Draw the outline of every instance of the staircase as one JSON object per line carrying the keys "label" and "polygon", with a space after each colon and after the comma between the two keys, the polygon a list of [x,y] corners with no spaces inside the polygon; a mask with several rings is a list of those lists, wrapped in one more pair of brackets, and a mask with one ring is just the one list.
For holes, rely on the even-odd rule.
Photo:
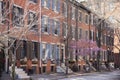
{"label": "staircase", "polygon": [[[29,77],[28,74],[21,68],[19,68],[15,67],[15,74],[16,78],[21,80],[22,79],[28,79],[29,80],[30,79],[30,75]],[[12,67],[9,68],[10,72],[10,76],[12,77]]]}
{"label": "staircase", "polygon": [[91,70],[96,71],[98,71],[93,67],[91,62],[88,62],[88,63],[90,66]]}
{"label": "staircase", "polygon": [[[64,63],[62,63],[61,66],[57,66],[56,70],[57,69],[56,71],[59,73],[66,73],[66,67]],[[73,73],[73,72],[68,66],[68,73]]]}

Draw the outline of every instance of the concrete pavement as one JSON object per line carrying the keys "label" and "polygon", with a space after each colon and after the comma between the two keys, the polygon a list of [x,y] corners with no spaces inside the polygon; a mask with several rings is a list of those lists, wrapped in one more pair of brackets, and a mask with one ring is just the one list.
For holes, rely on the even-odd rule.
{"label": "concrete pavement", "polygon": [[1,75],[0,80],[11,80],[11,79],[10,75],[5,72],[2,72],[2,77]]}

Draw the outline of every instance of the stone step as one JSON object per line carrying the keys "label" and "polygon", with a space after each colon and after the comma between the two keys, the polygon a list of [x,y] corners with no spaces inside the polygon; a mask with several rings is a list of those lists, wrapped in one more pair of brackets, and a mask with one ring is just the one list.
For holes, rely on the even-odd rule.
{"label": "stone step", "polygon": [[[66,69],[67,69],[65,65],[63,63],[61,66],[57,66],[57,72],[61,73],[63,73],[61,72],[66,73]],[[73,73],[73,72],[68,66],[68,73]]]}

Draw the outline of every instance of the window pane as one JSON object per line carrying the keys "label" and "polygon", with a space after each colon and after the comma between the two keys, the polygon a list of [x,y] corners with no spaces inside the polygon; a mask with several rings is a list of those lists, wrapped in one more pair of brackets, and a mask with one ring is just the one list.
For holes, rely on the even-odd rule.
{"label": "window pane", "polygon": [[13,6],[13,13],[12,17],[13,21],[13,26],[18,26],[19,27],[23,26],[23,9],[19,7]]}
{"label": "window pane", "polygon": [[29,12],[28,15],[28,24],[31,30],[39,31],[38,30],[37,21],[37,17],[39,17],[35,14],[37,13]]}

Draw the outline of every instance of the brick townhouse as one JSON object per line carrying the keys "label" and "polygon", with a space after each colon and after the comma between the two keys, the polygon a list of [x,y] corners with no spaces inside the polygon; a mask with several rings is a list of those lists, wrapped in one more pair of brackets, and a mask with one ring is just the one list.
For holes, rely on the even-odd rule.
{"label": "brick townhouse", "polygon": [[[75,1],[67,0],[2,0],[0,1],[1,15],[2,17],[0,18],[1,22],[0,27],[1,34],[3,34],[7,35],[8,40],[7,41],[5,37],[6,42],[5,46],[10,46],[9,49],[9,64],[7,65],[11,66],[12,62],[12,55],[16,55],[16,66],[19,67],[23,68],[27,73],[31,72],[32,73],[53,73],[57,71],[55,67],[64,65],[65,67],[68,66],[73,70],[73,66],[77,64],[78,66],[78,71],[84,71],[84,67],[89,64],[86,62],[91,62],[91,63],[96,69],[98,68],[94,65],[101,66],[97,63],[100,63],[102,61],[107,61],[107,53],[108,55],[107,50],[112,51],[112,44],[110,45],[106,45],[107,42],[112,40],[111,39],[113,37],[109,37],[106,33],[105,34],[106,30],[100,31],[98,26],[104,27],[101,24],[102,19],[81,4]],[[100,40],[97,40],[98,37],[101,37]],[[95,15],[97,18],[98,22],[96,22],[96,20]],[[107,26],[109,27],[108,25],[104,28],[108,29]],[[103,42],[101,43],[101,38]],[[3,36],[2,35],[1,40]],[[100,43],[100,45],[97,44]],[[101,35],[103,36],[98,36]]]}

